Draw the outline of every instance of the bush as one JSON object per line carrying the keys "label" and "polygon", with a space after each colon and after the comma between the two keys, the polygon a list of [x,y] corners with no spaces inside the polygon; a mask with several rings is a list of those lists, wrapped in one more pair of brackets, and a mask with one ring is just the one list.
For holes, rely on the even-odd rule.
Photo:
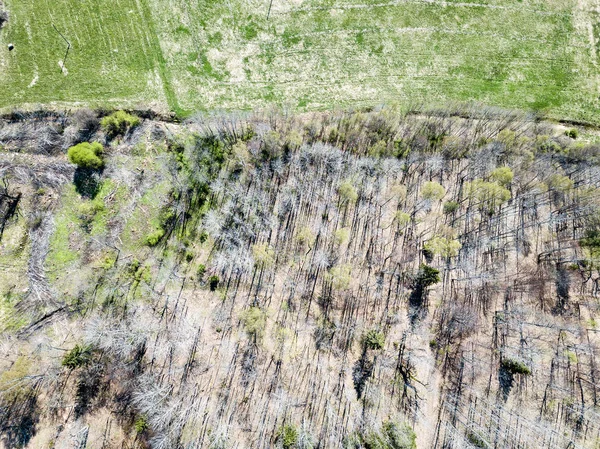
{"label": "bush", "polygon": [[255,263],[259,266],[265,268],[269,267],[274,264],[275,258],[275,254],[273,249],[269,247],[266,243],[261,244],[256,244],[252,246],[252,252]]}
{"label": "bush", "polygon": [[410,426],[406,424],[400,425],[391,421],[385,421],[380,432],[372,431],[362,435],[361,438],[363,447],[367,449],[416,449],[416,435]]}
{"label": "bush", "polygon": [[295,426],[287,424],[283,426],[283,427],[279,432],[277,438],[278,443],[280,444],[283,449],[291,449],[296,447],[298,440],[298,431]]}
{"label": "bush", "polygon": [[487,182],[480,179],[475,179],[474,181],[465,183],[465,189],[467,196],[480,203],[482,207],[487,208],[490,213],[493,213],[493,211],[511,198],[511,192],[497,182]]}
{"label": "bush", "polygon": [[74,164],[83,169],[88,169],[99,170],[104,166],[104,162],[102,158],[103,150],[103,146],[97,142],[92,143],[84,142],[69,148],[67,153],[69,161]]}
{"label": "bush", "polygon": [[385,337],[383,333],[376,330],[370,330],[363,336],[363,343],[367,349],[378,350],[383,349],[385,342]]}
{"label": "bush", "polygon": [[439,236],[435,236],[424,243],[424,250],[432,256],[435,255],[440,255],[446,258],[453,257],[457,256],[460,249],[462,245],[458,240],[454,239],[450,239],[443,237]]}
{"label": "bush", "polygon": [[531,375],[531,369],[524,363],[518,360],[509,358],[504,358],[501,363],[502,367],[508,372],[512,374],[516,374]]}
{"label": "bush", "polygon": [[469,442],[472,445],[477,448],[488,448],[490,447],[488,443],[482,438],[478,435],[471,431],[469,431],[466,435]]}
{"label": "bush", "polygon": [[438,201],[442,199],[446,192],[443,186],[436,182],[432,181],[424,182],[421,193],[421,198],[434,201]]}
{"label": "bush", "polygon": [[87,365],[91,360],[92,354],[92,348],[89,346],[85,346],[75,345],[75,347],[66,354],[61,362],[62,366],[66,367],[72,370],[77,368],[83,366]]}
{"label": "bush", "polygon": [[443,210],[444,214],[448,215],[453,213],[457,211],[459,208],[459,203],[455,201],[449,201],[445,203],[444,202]]}
{"label": "bush", "polygon": [[344,290],[348,288],[352,279],[351,273],[352,271],[352,266],[349,264],[343,264],[332,267],[329,271],[326,277],[332,284],[332,287],[336,290]]}
{"label": "bush", "polygon": [[350,181],[345,181],[338,187],[338,193],[344,202],[352,203],[356,202],[358,198],[358,194],[356,190],[353,186]]}
{"label": "bush", "polygon": [[421,264],[417,275],[416,282],[418,287],[424,289],[439,282],[440,280],[440,272],[436,269],[425,264]]}
{"label": "bush", "polygon": [[411,215],[405,212],[401,211],[397,211],[395,215],[395,220],[398,224],[402,228],[408,225],[411,221]]}
{"label": "bush", "polygon": [[149,426],[148,425],[147,419],[145,415],[142,415],[135,421],[134,426],[135,429],[138,434],[142,433],[147,430]]}
{"label": "bush", "polygon": [[341,228],[337,230],[336,231],[334,235],[334,240],[337,245],[341,245],[348,241],[349,235],[349,228]]}
{"label": "bush", "polygon": [[575,128],[570,128],[572,129],[565,130],[564,134],[569,137],[573,139],[577,139],[578,135],[578,130]]}
{"label": "bush", "polygon": [[491,179],[496,182],[500,185],[504,187],[508,186],[513,181],[514,175],[512,171],[509,167],[497,167],[490,175]]}
{"label": "bush", "polygon": [[140,124],[140,119],[136,116],[122,111],[117,111],[108,116],[104,117],[101,121],[102,130],[111,138],[125,134],[130,129],[134,128]]}
{"label": "bush", "polygon": [[390,444],[391,448],[396,449],[416,449],[416,435],[412,428],[406,423],[400,425],[395,422],[389,421],[383,423],[383,430]]}
{"label": "bush", "polygon": [[87,201],[78,206],[78,215],[82,222],[83,227],[87,229],[90,227],[96,215],[97,214],[105,210],[104,203],[96,199],[97,200]]}
{"label": "bush", "polygon": [[209,278],[209,285],[210,291],[214,291],[216,290],[218,286],[220,281],[218,276],[214,275]]}
{"label": "bush", "polygon": [[146,243],[147,245],[152,247],[157,245],[164,235],[165,233],[164,229],[157,229],[146,236]]}
{"label": "bush", "polygon": [[559,192],[563,193],[568,191],[572,189],[575,183],[567,176],[560,175],[555,173],[551,175],[546,179],[546,183],[550,189]]}
{"label": "bush", "polygon": [[202,279],[206,271],[206,266],[203,264],[199,264],[201,265],[198,265],[196,273],[198,278],[201,279]]}
{"label": "bush", "polygon": [[258,339],[262,338],[266,324],[266,314],[258,307],[252,306],[241,314],[240,319],[244,325],[245,329],[249,336]]}

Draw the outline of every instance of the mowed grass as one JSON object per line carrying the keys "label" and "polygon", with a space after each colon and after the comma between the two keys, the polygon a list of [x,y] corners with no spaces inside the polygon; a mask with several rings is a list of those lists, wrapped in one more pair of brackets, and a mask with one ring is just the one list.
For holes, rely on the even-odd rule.
{"label": "mowed grass", "polygon": [[[24,104],[77,103],[96,105],[133,105],[149,102],[165,104],[165,78],[159,63],[161,54],[156,36],[149,27],[146,13],[136,0],[4,0],[11,15],[9,23],[0,33],[2,45],[0,60],[0,106],[16,106]],[[65,63],[65,72],[61,68],[68,47],[57,30],[69,40],[72,46]],[[9,42],[15,44],[15,50],[8,52],[6,46]]]}
{"label": "mowed grass", "polygon": [[[124,104],[153,101],[178,112],[217,109],[250,109],[274,103],[300,110],[387,104],[437,104],[473,100],[504,107],[538,109],[554,117],[598,122],[600,118],[598,56],[598,16],[587,3],[570,0],[468,0],[464,1],[286,0],[118,0],[82,1],[8,0],[13,19],[0,38],[4,42],[12,39],[19,48],[0,69],[5,85],[0,87],[0,107],[27,102],[73,101]],[[64,49],[57,33],[43,20],[33,20],[31,15],[60,17],[57,10],[68,12],[57,26],[77,42],[67,63],[68,75],[64,76],[57,65]],[[22,58],[21,40],[39,55]],[[28,89],[35,69],[39,75],[38,83]],[[87,20],[94,24],[89,31],[86,26]]]}

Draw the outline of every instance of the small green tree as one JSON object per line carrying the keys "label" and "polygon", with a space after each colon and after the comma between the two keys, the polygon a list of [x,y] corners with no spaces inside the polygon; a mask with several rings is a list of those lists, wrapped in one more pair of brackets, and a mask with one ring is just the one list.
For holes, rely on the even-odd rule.
{"label": "small green tree", "polygon": [[480,203],[481,209],[487,209],[489,213],[492,213],[505,202],[511,198],[511,194],[510,191],[496,182],[487,182],[480,179],[477,179],[471,182],[467,182],[465,185],[466,194]]}
{"label": "small green tree", "polygon": [[158,244],[165,234],[165,230],[161,228],[160,229],[156,229],[150,233],[146,236],[145,241],[146,245],[151,246],[155,246]]}
{"label": "small green tree", "polygon": [[268,244],[265,243],[261,244],[257,244],[253,245],[252,249],[253,257],[255,261],[258,266],[266,268],[270,267],[274,263],[275,259],[275,254],[273,250]]}
{"label": "small green tree", "polygon": [[334,240],[337,245],[341,245],[348,241],[349,235],[350,233],[349,228],[341,228],[337,230],[336,231],[334,235]]}
{"label": "small green tree", "polygon": [[89,346],[76,344],[63,358],[61,365],[72,370],[77,368],[83,366],[87,365],[91,360],[92,356],[92,348]]}
{"label": "small green tree", "polygon": [[440,273],[437,269],[432,267],[425,264],[421,264],[416,279],[417,288],[419,288],[423,290],[439,282],[440,282]]}
{"label": "small green tree", "polygon": [[149,428],[147,420],[147,417],[144,415],[140,415],[136,420],[134,424],[134,427],[136,431],[136,433],[140,434],[144,432]]}
{"label": "small green tree", "polygon": [[128,130],[140,125],[140,118],[121,110],[113,113],[105,117],[101,120],[101,126],[105,133],[111,138],[125,134]]}
{"label": "small green tree", "polygon": [[351,274],[352,268],[350,264],[344,264],[335,266],[330,269],[328,274],[328,278],[332,283],[333,288],[337,290],[344,290],[348,288],[350,284],[351,280]]}
{"label": "small green tree", "polygon": [[99,170],[104,166],[104,162],[102,158],[103,151],[103,147],[100,143],[96,142],[91,143],[87,142],[83,142],[69,148],[67,154],[69,161],[74,164],[83,169],[88,169]]}
{"label": "small green tree", "polygon": [[575,128],[570,128],[572,129],[565,130],[564,134],[569,137],[573,139],[577,139],[578,135],[578,130]]}
{"label": "small green tree", "polygon": [[409,224],[411,220],[411,216],[407,213],[402,211],[397,211],[395,215],[394,219],[400,228],[404,228],[405,227]]}
{"label": "small green tree", "polygon": [[462,245],[458,240],[454,239],[450,239],[443,237],[439,236],[435,236],[424,244],[424,249],[432,254],[436,255],[440,255],[445,258],[453,257],[457,256],[460,249]]}
{"label": "small green tree", "polygon": [[367,349],[375,350],[379,350],[383,349],[385,342],[385,337],[383,333],[374,329],[370,329],[363,337],[363,343]]}
{"label": "small green tree", "polygon": [[391,421],[387,421],[383,423],[383,432],[386,436],[391,448],[396,449],[416,449],[416,435],[412,428],[406,423],[401,424]]}
{"label": "small green tree", "polygon": [[444,196],[446,192],[443,186],[436,182],[432,181],[424,182],[421,192],[421,197],[426,200],[437,201],[441,200]]}
{"label": "small green tree", "polygon": [[260,340],[264,334],[264,332],[266,325],[266,314],[258,307],[252,306],[241,314],[240,318],[242,322],[249,337],[256,340]]}
{"label": "small green tree", "polygon": [[214,275],[211,275],[209,279],[209,285],[210,291],[215,291],[217,288],[219,284],[220,280],[218,276]]}
{"label": "small green tree", "polygon": [[282,449],[292,449],[296,448],[298,441],[299,436],[297,428],[294,426],[289,424],[285,424],[281,429],[278,434],[276,439]]}
{"label": "small green tree", "polygon": [[514,176],[513,172],[510,167],[499,167],[492,171],[490,178],[501,186],[506,187],[510,185],[513,180]]}
{"label": "small green tree", "polygon": [[344,202],[352,203],[356,202],[358,198],[358,194],[356,190],[353,186],[350,181],[345,181],[341,183],[338,189],[338,193],[343,201]]}
{"label": "small green tree", "polygon": [[444,214],[448,215],[453,213],[457,211],[458,210],[460,206],[458,202],[454,201],[449,201],[444,203],[443,210]]}
{"label": "small green tree", "polygon": [[546,183],[550,189],[559,192],[563,193],[568,191],[572,189],[575,183],[567,176],[562,175],[558,174],[552,174],[546,179]]}
{"label": "small green tree", "polygon": [[531,374],[531,370],[526,364],[519,360],[510,358],[504,358],[501,364],[503,368],[507,371],[512,374],[516,374],[529,375]]}

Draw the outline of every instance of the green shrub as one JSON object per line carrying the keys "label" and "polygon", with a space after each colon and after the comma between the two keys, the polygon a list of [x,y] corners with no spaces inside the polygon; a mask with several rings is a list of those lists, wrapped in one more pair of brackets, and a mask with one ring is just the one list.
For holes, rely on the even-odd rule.
{"label": "green shrub", "polygon": [[338,193],[341,199],[345,202],[352,203],[356,202],[358,198],[358,194],[356,190],[350,181],[345,181],[341,183],[338,189]]}
{"label": "green shrub", "polygon": [[265,268],[269,267],[274,264],[275,258],[275,254],[273,249],[269,247],[267,243],[261,244],[256,244],[252,246],[252,252],[254,260],[257,265]]}
{"label": "green shrub", "polygon": [[85,345],[78,345],[78,344],[64,356],[61,364],[65,367],[71,369],[75,369],[79,367],[87,365],[91,361],[92,355],[92,347]]}
{"label": "green shrub", "polygon": [[362,447],[366,449],[416,449],[416,435],[412,429],[408,424],[400,424],[390,421],[384,422],[380,432],[372,431],[361,435],[362,445],[358,446],[355,443],[354,447]]}
{"label": "green shrub", "polygon": [[577,139],[578,135],[578,130],[575,128],[570,128],[572,129],[565,130],[564,134],[569,137],[573,139]]}
{"label": "green shrub", "polygon": [[443,210],[444,214],[448,215],[453,213],[457,211],[458,210],[460,206],[458,202],[454,201],[449,201],[445,203],[444,202]]}
{"label": "green shrub", "polygon": [[115,112],[108,116],[104,117],[101,121],[102,128],[107,135],[112,138],[126,133],[128,129],[132,129],[140,124],[140,120],[136,115],[129,114],[121,110]]}
{"label": "green shrub", "polygon": [[165,233],[164,229],[157,229],[152,232],[146,236],[146,243],[147,245],[152,247],[157,245],[164,235]]}
{"label": "green shrub", "polygon": [[563,193],[568,191],[572,189],[575,183],[567,176],[561,175],[556,173],[549,176],[545,181],[549,188],[555,191]]}
{"label": "green shrub", "polygon": [[383,333],[376,330],[369,330],[363,337],[363,343],[366,348],[374,350],[379,350],[383,349],[385,342],[385,337]]}
{"label": "green shrub", "polygon": [[483,208],[487,207],[488,211],[491,213],[498,207],[511,198],[511,192],[497,182],[487,182],[480,179],[475,179],[474,181],[465,183],[465,190],[468,197],[480,203]]}
{"label": "green shrub", "polygon": [[336,245],[341,245],[348,241],[349,235],[349,228],[341,228],[337,230],[336,231],[334,235],[334,240]]}
{"label": "green shrub", "polygon": [[69,148],[67,153],[69,161],[81,168],[86,169],[91,169],[96,170],[100,169],[104,166],[104,162],[102,158],[103,150],[103,146],[97,142],[90,143],[88,142],[84,142]]}
{"label": "green shrub", "polygon": [[505,167],[499,167],[492,171],[490,175],[491,179],[496,182],[500,185],[504,187],[508,186],[513,181],[514,175],[512,170],[508,167],[504,166]]}
{"label": "green shrub", "polygon": [[337,265],[331,268],[325,277],[332,283],[332,287],[336,290],[344,290],[348,288],[352,279],[352,266],[349,264],[344,264],[340,265]]}
{"label": "green shrub", "polygon": [[206,266],[203,264],[199,264],[197,268],[196,274],[199,279],[203,278],[204,275],[206,271]]}
{"label": "green shrub", "polygon": [[392,449],[416,449],[416,435],[412,428],[407,423],[401,424],[391,421],[386,421],[383,425],[383,431],[387,438]]}
{"label": "green shrub", "polygon": [[425,264],[421,264],[417,275],[416,282],[419,287],[424,289],[439,282],[440,280],[440,272],[436,269]]}
{"label": "green shrub", "polygon": [[445,237],[438,236],[434,236],[424,244],[424,250],[431,255],[440,255],[446,258],[453,257],[457,256],[459,251],[462,246],[458,240],[454,239],[449,239]]}
{"label": "green shrub", "polygon": [[446,192],[444,187],[438,183],[433,181],[429,181],[424,183],[421,192],[421,197],[426,200],[437,201],[441,200],[444,196]]}
{"label": "green shrub", "polygon": [[87,201],[78,206],[78,215],[82,223],[83,229],[89,229],[97,214],[104,211],[105,207],[103,201],[96,199],[91,201]]}
{"label": "green shrub", "polygon": [[411,215],[405,212],[401,211],[397,211],[394,218],[398,225],[402,228],[408,225],[411,221]]}
{"label": "green shrub", "polygon": [[214,291],[216,290],[218,286],[220,281],[218,276],[214,275],[212,275],[209,279],[209,285],[210,291]]}
{"label": "green shrub", "polygon": [[582,247],[587,249],[591,253],[592,257],[600,257],[600,229],[595,229],[586,229],[584,236],[579,242]]}
{"label": "green shrub", "polygon": [[264,332],[266,325],[266,314],[258,307],[252,306],[241,314],[240,319],[244,325],[245,329],[249,336],[257,339],[261,338]]}
{"label": "green shrub", "polygon": [[135,421],[134,426],[135,429],[138,434],[142,433],[147,430],[149,426],[148,425],[147,419],[145,415],[142,415]]}
{"label": "green shrub", "polygon": [[279,432],[277,439],[283,449],[290,449],[295,448],[298,441],[298,431],[296,427],[292,425],[286,424]]}
{"label": "green shrub", "polygon": [[489,445],[484,439],[477,435],[473,432],[469,431],[466,435],[466,436],[468,440],[474,447],[479,448],[487,448],[491,447]]}
{"label": "green shrub", "polygon": [[504,358],[501,363],[502,367],[507,371],[512,374],[516,374],[531,375],[531,369],[524,363],[518,360],[509,358]]}

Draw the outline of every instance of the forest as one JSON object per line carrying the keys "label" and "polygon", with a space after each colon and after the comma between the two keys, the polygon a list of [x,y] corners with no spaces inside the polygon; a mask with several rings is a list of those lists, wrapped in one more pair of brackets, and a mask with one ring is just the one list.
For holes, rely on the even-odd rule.
{"label": "forest", "polygon": [[179,122],[144,111],[13,112],[0,117],[0,444],[7,448],[232,448],[333,449],[600,448],[600,135],[596,128],[548,121],[532,113],[475,105],[431,109],[366,108],[346,111],[299,113],[277,108],[247,113],[204,113]]}

